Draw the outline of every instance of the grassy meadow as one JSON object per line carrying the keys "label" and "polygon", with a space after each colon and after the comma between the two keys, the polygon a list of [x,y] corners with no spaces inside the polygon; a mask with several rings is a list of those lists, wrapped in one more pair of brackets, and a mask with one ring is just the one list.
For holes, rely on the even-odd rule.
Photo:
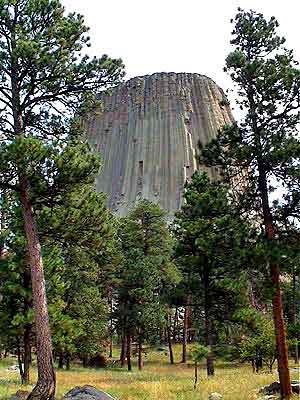
{"label": "grassy meadow", "polygon": [[[134,362],[134,370],[130,374],[126,369],[110,368],[100,370],[84,369],[73,364],[71,371],[57,371],[57,399],[61,399],[66,392],[75,386],[89,384],[107,392],[119,400],[207,400],[209,393],[218,392],[224,396],[224,400],[253,400],[257,398],[257,389],[261,386],[268,384],[277,379],[277,375],[264,372],[254,375],[250,366],[217,362],[215,377],[207,379],[204,365],[199,367],[200,380],[197,390],[193,391],[193,366],[191,362],[185,365],[179,363],[173,366],[168,364],[168,356],[160,352],[150,351],[146,360],[144,370],[139,373]],[[16,359],[0,360],[0,400],[8,399],[19,389],[30,391],[31,387],[21,387],[18,373],[7,371],[8,366],[16,364]],[[31,375],[33,385],[37,372],[33,369]],[[298,372],[292,372],[292,379],[299,379]],[[175,351],[178,360],[180,359],[178,346]],[[300,399],[296,395],[293,400]]]}

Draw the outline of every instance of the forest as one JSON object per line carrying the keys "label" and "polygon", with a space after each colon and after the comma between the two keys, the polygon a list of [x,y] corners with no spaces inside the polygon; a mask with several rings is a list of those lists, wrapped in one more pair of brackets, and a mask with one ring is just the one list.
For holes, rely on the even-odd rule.
{"label": "forest", "polygon": [[[96,386],[121,400],[148,399],[200,399],[204,400],[295,399],[299,393],[300,303],[300,168],[299,112],[300,108],[300,70],[298,62],[278,32],[279,22],[256,11],[239,9],[232,21],[232,50],[225,60],[225,70],[231,79],[235,102],[241,115],[240,120],[224,127],[210,143],[198,145],[197,162],[199,169],[185,185],[182,206],[171,221],[158,205],[143,199],[123,218],[111,213],[106,204],[106,194],[96,192],[95,179],[101,167],[101,159],[86,141],[83,120],[99,106],[97,94],[119,84],[125,77],[123,61],[106,56],[91,58],[85,55],[91,41],[83,16],[76,13],[67,14],[58,0],[0,0],[0,363],[0,398],[8,399],[21,388],[14,399],[43,400],[61,399],[66,392],[79,384]],[[211,180],[206,171],[208,167],[217,169],[217,179]],[[261,386],[275,385],[260,394]],[[13,364],[16,372],[9,371]]]}

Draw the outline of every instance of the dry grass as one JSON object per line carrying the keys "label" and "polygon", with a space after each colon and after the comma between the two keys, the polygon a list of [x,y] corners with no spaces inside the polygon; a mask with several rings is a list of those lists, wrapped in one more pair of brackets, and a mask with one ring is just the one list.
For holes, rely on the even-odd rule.
{"label": "dry grass", "polygon": [[[218,392],[223,394],[225,400],[253,400],[257,398],[257,388],[270,383],[277,379],[278,376],[265,373],[254,375],[250,367],[246,365],[232,365],[218,362],[216,370],[216,377],[206,379],[204,368],[200,368],[200,382],[196,391],[193,390],[193,368],[191,364],[186,365],[178,364],[172,366],[168,364],[168,358],[163,353],[151,352],[148,357],[144,370],[140,372],[135,369],[130,373],[125,370],[119,369],[94,370],[75,367],[70,371],[57,371],[57,398],[61,399],[62,395],[75,386],[87,384],[94,386],[109,393],[118,399],[125,400],[206,400],[211,392]],[[7,366],[13,364],[15,360],[8,360],[0,364],[0,399],[7,399],[20,388],[19,378],[17,373],[6,371]],[[32,370],[32,382],[36,377],[36,372]],[[293,379],[299,379],[298,373],[294,372]],[[297,395],[294,399],[300,399]]]}

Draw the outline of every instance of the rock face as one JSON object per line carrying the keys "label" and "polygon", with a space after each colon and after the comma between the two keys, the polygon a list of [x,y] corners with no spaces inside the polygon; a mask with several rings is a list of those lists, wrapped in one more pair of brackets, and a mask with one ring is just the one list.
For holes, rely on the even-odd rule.
{"label": "rock face", "polygon": [[[218,130],[233,120],[228,103],[223,92],[210,78],[197,74],[179,73],[158,73],[148,76],[134,78],[101,96],[102,108],[86,119],[86,127],[88,140],[102,156],[103,166],[102,171],[97,180],[97,190],[108,193],[108,206],[120,215],[125,215],[128,211],[139,199],[144,198],[157,203],[171,215],[180,208],[184,184],[191,176],[197,167],[195,156],[199,141],[204,144],[215,136]],[[212,169],[209,173],[213,176],[215,173]]]}

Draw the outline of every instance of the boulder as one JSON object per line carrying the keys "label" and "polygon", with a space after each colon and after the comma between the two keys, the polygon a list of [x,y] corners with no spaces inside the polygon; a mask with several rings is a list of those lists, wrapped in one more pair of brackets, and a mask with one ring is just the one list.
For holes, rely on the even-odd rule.
{"label": "boulder", "polygon": [[259,390],[259,393],[262,393],[267,395],[271,395],[275,394],[280,393],[280,383],[278,382],[273,382],[273,383],[267,386],[263,387]]}
{"label": "boulder", "polygon": [[211,393],[208,398],[208,400],[223,400],[223,396],[221,394],[214,392],[215,393]]}
{"label": "boulder", "polygon": [[17,365],[13,365],[9,367],[8,367],[6,371],[11,372],[19,372],[19,366]]}
{"label": "boulder", "polygon": [[292,380],[291,383],[293,393],[300,394],[300,381],[296,380]]}
{"label": "boulder", "polygon": [[161,352],[168,352],[169,350],[169,348],[165,346],[159,346],[156,350],[156,351]]}
{"label": "boulder", "polygon": [[[280,383],[278,382],[273,382],[272,384],[261,388],[258,392],[266,395],[270,395],[279,394],[280,392]],[[291,380],[292,392],[295,393],[299,394],[300,392],[300,381],[294,380],[292,382]]]}
{"label": "boulder", "polygon": [[91,386],[87,385],[86,386],[80,387],[76,387],[64,395],[63,400],[115,400],[110,395]]}
{"label": "boulder", "polygon": [[26,400],[28,397],[30,393],[31,392],[19,390],[16,394],[11,397],[10,400]]}

